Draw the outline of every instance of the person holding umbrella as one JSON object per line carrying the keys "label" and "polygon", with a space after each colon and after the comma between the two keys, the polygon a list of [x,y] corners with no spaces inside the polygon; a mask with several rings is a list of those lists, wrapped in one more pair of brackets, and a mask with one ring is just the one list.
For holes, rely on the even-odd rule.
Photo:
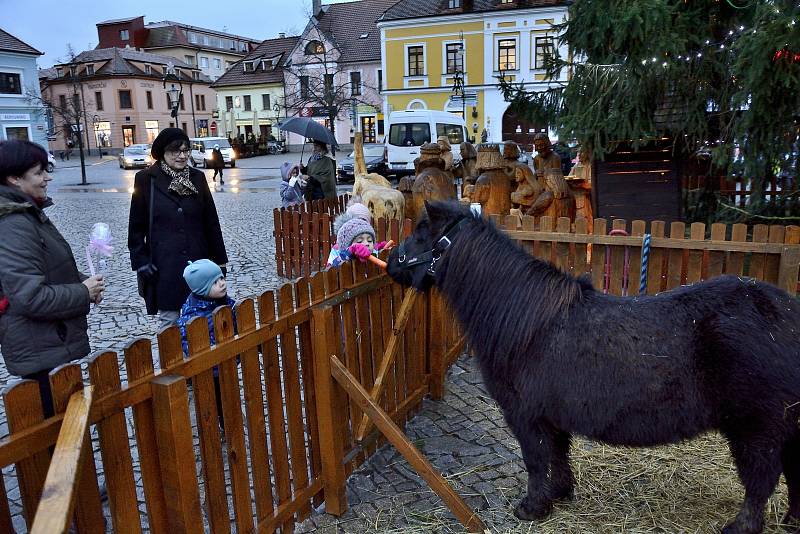
{"label": "person holding umbrella", "polygon": [[333,199],[337,198],[336,181],[336,163],[333,157],[329,154],[326,142],[314,139],[313,144],[313,152],[306,166],[301,166],[301,172],[308,176],[305,191],[306,200]]}

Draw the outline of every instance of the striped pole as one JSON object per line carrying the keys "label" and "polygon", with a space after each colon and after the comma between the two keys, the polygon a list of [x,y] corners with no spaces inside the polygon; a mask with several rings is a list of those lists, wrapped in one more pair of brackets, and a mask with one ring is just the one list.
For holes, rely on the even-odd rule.
{"label": "striped pole", "polygon": [[650,251],[651,234],[648,233],[643,236],[641,269],[640,282],[639,295],[646,295],[647,286],[648,264],[649,253]]}

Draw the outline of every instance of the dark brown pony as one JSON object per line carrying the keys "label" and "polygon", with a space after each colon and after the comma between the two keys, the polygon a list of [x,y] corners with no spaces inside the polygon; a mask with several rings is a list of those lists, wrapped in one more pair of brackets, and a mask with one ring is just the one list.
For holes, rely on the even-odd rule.
{"label": "dark brown pony", "polygon": [[568,275],[524,252],[491,224],[454,203],[432,203],[426,206],[428,216],[389,258],[387,271],[397,281],[424,291],[436,284],[460,321],[481,368],[484,380],[520,445],[529,477],[527,492],[514,511],[519,518],[530,520],[547,517],[555,500],[572,498],[574,482],[568,457],[572,433],[610,444],[643,447],[679,442],[716,429],[726,437],[746,494],[739,514],[722,531],[727,534],[752,534],[762,532],[764,507],[783,471],[788,488],[789,508],[783,522],[800,532],[800,355],[800,307],[794,298],[767,283],[728,275],[654,296],[621,298],[596,292],[589,282]]}

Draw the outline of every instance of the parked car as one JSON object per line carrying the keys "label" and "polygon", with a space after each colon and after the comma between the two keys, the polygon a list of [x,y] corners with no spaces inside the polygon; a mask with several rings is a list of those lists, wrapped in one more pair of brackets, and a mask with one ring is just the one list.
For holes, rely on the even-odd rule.
{"label": "parked car", "polygon": [[[381,144],[364,144],[364,156],[368,173],[377,173],[383,176],[387,176],[388,172],[388,168],[385,155],[385,146]],[[337,176],[339,182],[350,181],[354,181],[354,152],[352,152],[346,157],[341,159],[337,164]]]}
{"label": "parked car", "polygon": [[145,144],[134,144],[125,147],[122,153],[118,156],[119,167],[123,169],[128,169],[138,167],[146,167],[152,164],[154,160],[150,154],[151,145]]}
{"label": "parked car", "polygon": [[274,141],[270,140],[267,144],[267,153],[271,155],[282,153],[287,153],[288,151],[284,142],[282,141]]}
{"label": "parked car", "polygon": [[205,168],[209,168],[211,155],[215,145],[219,145],[225,165],[230,165],[232,168],[236,166],[236,154],[230,143],[226,137],[205,137],[201,138],[194,138],[190,139],[191,147],[190,161],[192,165],[197,166],[201,165]]}
{"label": "parked car", "polygon": [[52,153],[48,152],[47,154],[48,162],[46,169],[47,173],[51,173],[54,171],[55,167],[55,159]]}

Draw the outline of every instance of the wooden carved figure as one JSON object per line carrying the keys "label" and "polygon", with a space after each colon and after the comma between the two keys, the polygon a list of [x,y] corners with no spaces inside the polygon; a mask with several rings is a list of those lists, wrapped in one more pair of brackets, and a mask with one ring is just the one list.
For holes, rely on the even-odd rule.
{"label": "wooden carved figure", "polygon": [[454,176],[462,179],[462,190],[461,201],[470,201],[470,195],[479,174],[477,170],[477,152],[474,146],[466,141],[460,144],[461,163],[454,169]]}
{"label": "wooden carved figure", "polygon": [[453,166],[453,159],[452,148],[449,141],[448,137],[446,135],[442,135],[437,138],[437,143],[440,149],[440,156],[444,163],[444,170],[452,172]]}
{"label": "wooden carved figure", "polygon": [[562,169],[560,156],[554,152],[548,136],[543,133],[538,133],[534,138],[534,146],[537,153],[534,159],[534,170],[537,178],[543,187],[546,169]]}
{"label": "wooden carved figure", "polygon": [[500,148],[498,144],[487,143],[479,145],[478,150],[477,166],[482,173],[477,180],[473,194],[472,202],[481,202],[483,216],[495,214],[502,215],[508,215],[511,208],[511,182],[505,171],[505,163],[500,152]]}
{"label": "wooden carved figure", "polygon": [[353,194],[361,197],[364,204],[369,208],[373,218],[377,219],[383,217],[390,219],[394,218],[402,221],[405,215],[405,200],[402,193],[394,189],[389,181],[384,177],[376,173],[368,173],[363,152],[363,136],[361,132],[356,132],[354,140],[354,172],[355,178],[353,190]]}
{"label": "wooden carved figure", "polygon": [[569,187],[563,175],[560,167],[556,169],[552,168],[546,169],[544,173],[544,192],[540,194],[534,203],[525,214],[535,216],[542,216],[547,215],[553,217],[553,221],[558,217],[568,217],[574,220],[575,210],[575,203]]}
{"label": "wooden carved figure", "polygon": [[418,171],[412,188],[414,209],[417,218],[424,212],[424,201],[447,200],[455,199],[453,188],[453,174],[444,170],[445,163],[440,156],[441,150],[439,145],[435,143],[424,143],[420,149],[421,153],[417,167]]}
{"label": "wooden carved figure", "polygon": [[503,154],[507,172],[512,181],[511,188],[512,186],[511,201],[513,206],[524,210],[532,205],[544,189],[529,166],[519,161],[520,150],[517,144],[512,141],[505,141],[503,149]]}

